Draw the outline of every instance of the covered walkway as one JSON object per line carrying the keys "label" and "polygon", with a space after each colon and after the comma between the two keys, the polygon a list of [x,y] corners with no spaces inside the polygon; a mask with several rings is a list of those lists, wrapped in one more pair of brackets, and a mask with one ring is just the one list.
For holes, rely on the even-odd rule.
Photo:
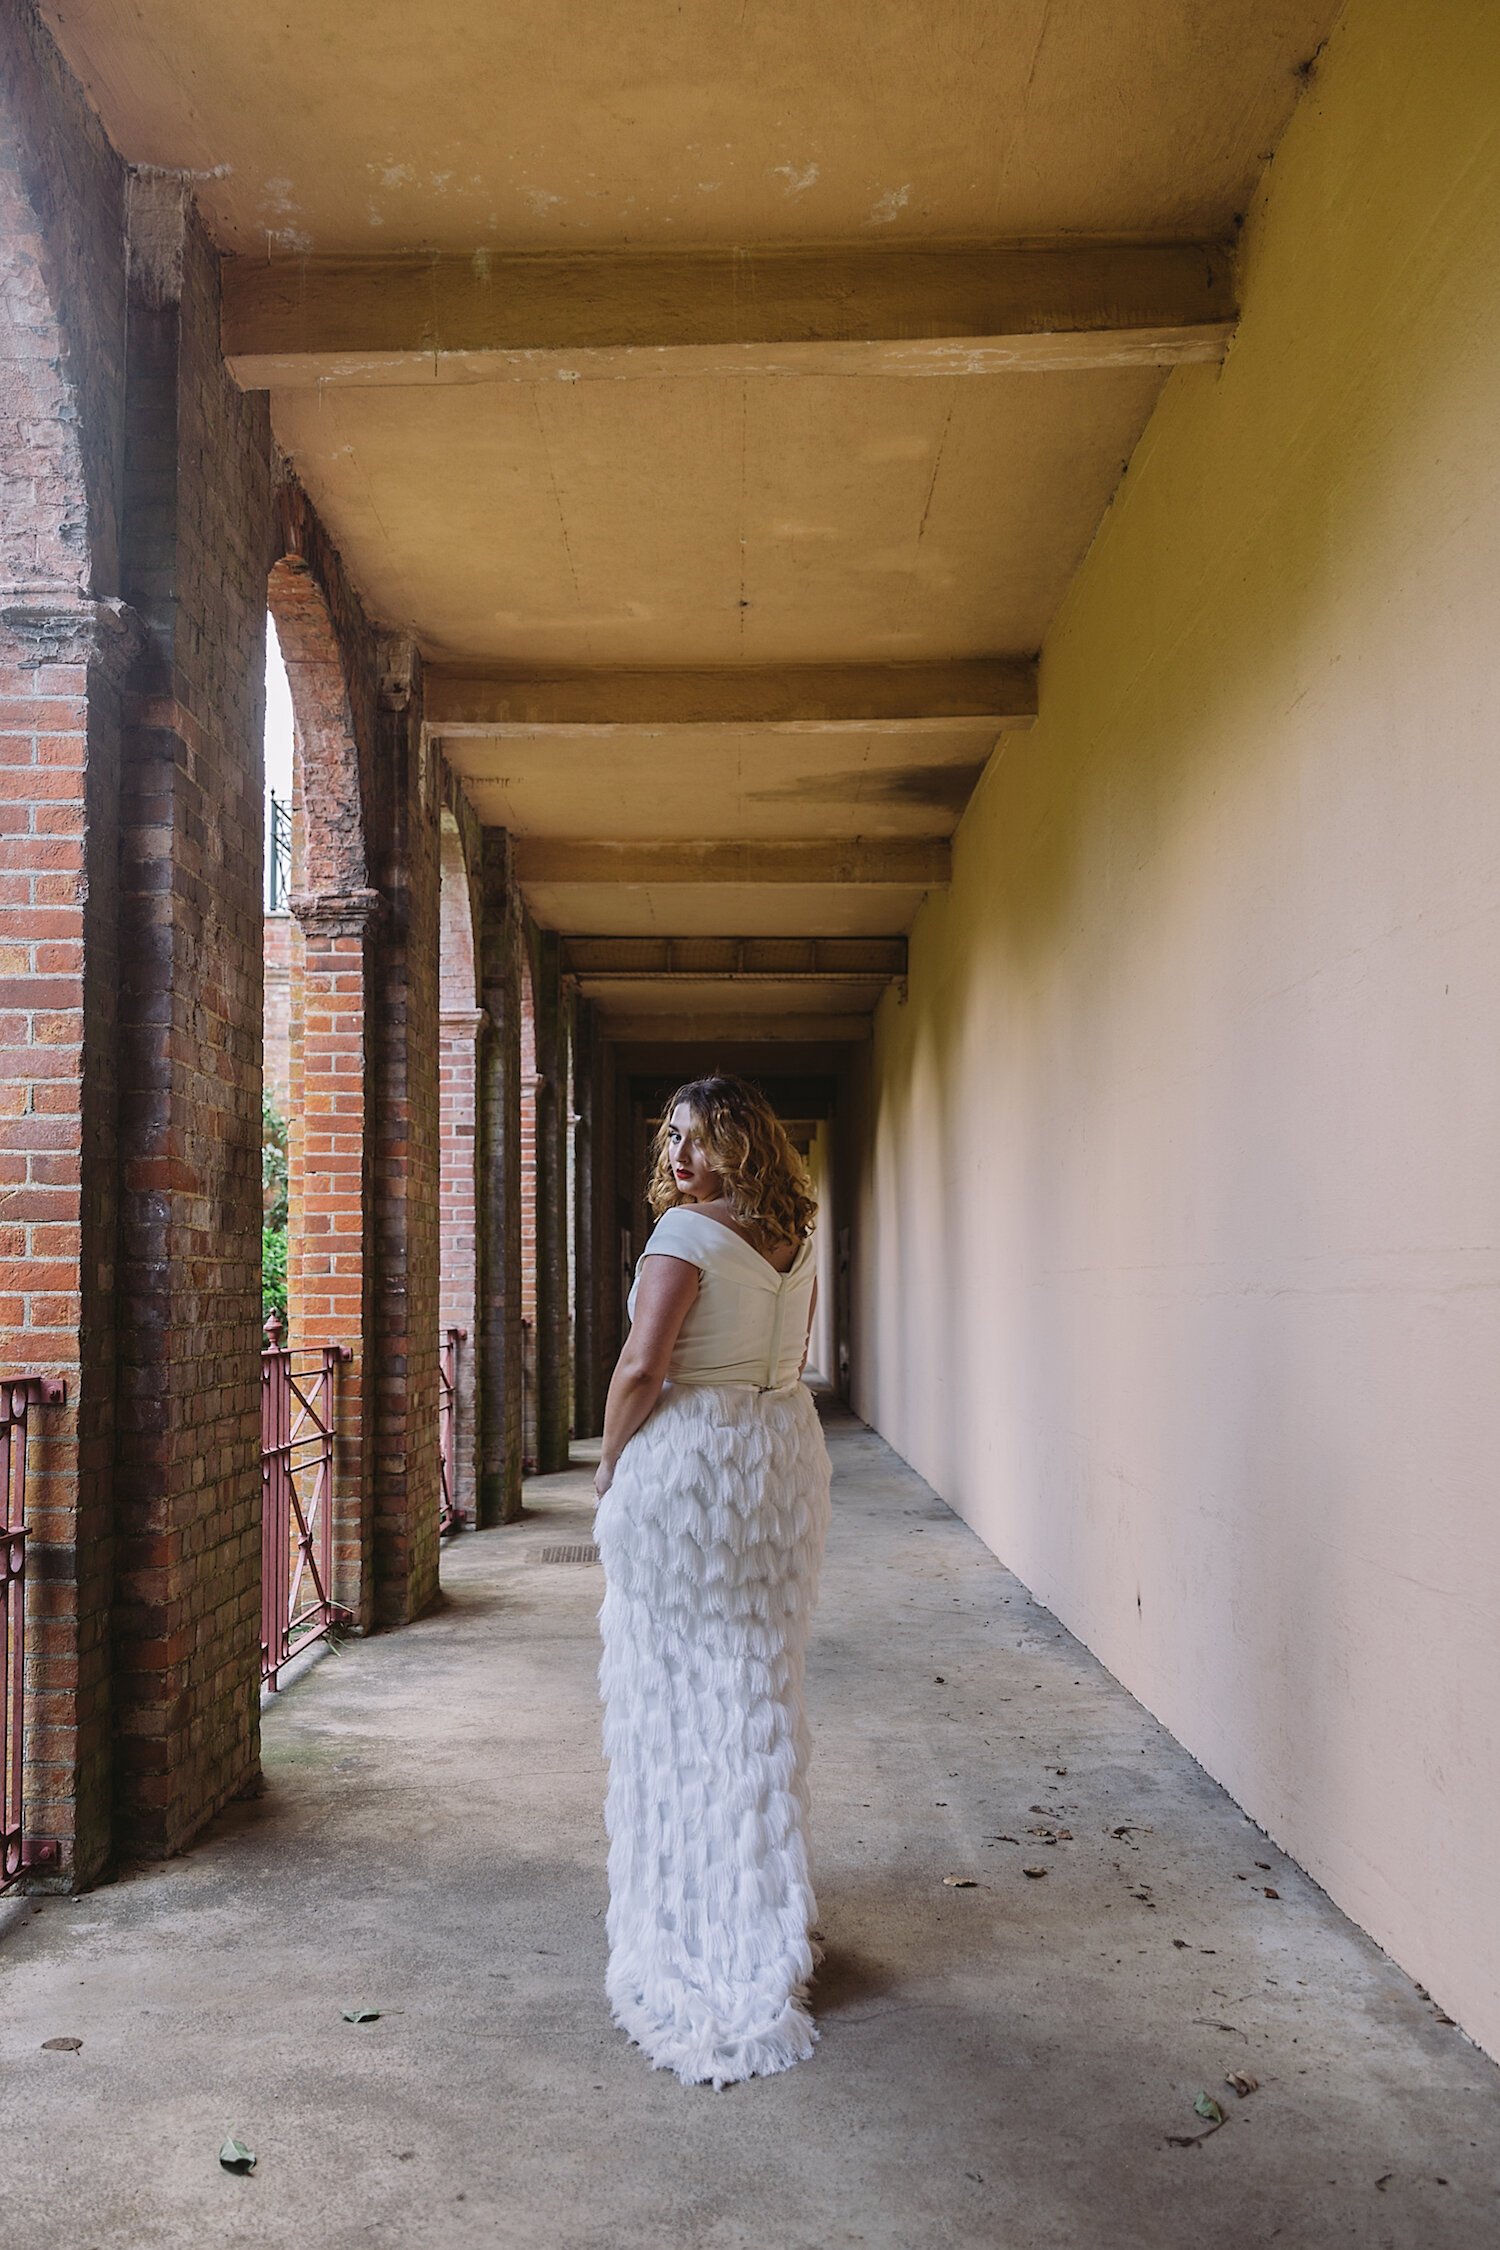
{"label": "covered walkway", "polygon": [[[533,1480],[524,1524],[464,1540],[445,1565],[445,1604],[405,1633],[348,1645],[276,1704],[264,1727],[265,1794],[228,1810],[196,1851],[82,1898],[25,1901],[7,1947],[0,2192],[7,2239],[41,2250],[268,2244],[531,2244],[538,2250],[828,2250],[1004,2244],[1006,2250],[1247,2250],[1263,2244],[1478,2250],[1500,2224],[1500,2084],[1492,2067],[1304,1877],[875,1436],[835,1411],[836,1521],[813,1664],[820,1894],[829,1955],[818,1993],[825,2038],[810,2066],[718,2097],[649,2073],[604,2012],[602,1776],[593,1685],[598,1571],[543,1558],[589,1537],[587,1471]],[[221,2173],[216,2150],[231,2131],[259,2153],[253,2179]],[[1192,2147],[1200,2089],[1223,2101],[1229,2123]],[[1243,2099],[1224,2084],[1231,2071],[1260,2081]],[[378,2022],[346,2024],[349,2005],[379,2009]]]}
{"label": "covered walkway", "polygon": [[[2,2250],[153,2250],[179,2243],[841,2244],[1487,2249],[1500,2238],[1500,1511],[1500,945],[1500,289],[1500,0],[1423,11],[1407,0],[638,1],[306,0],[293,12],[186,0],[14,0],[0,11],[0,1878]],[[818,1651],[826,2040],[810,2068],[718,2101],[648,2075],[605,2021],[593,1568],[534,1553],[587,1537],[576,1445],[596,1439],[641,1244],[648,1136],[673,1086],[713,1068],[757,1078],[805,1156],[819,1201],[816,1366],[844,1411],[839,1539]],[[291,1640],[332,1625],[345,1647],[262,1716],[260,1692]],[[268,682],[290,715],[285,803],[266,806]],[[218,2171],[226,2131],[260,2150],[253,2180]],[[286,1353],[263,1349],[280,1274]]]}

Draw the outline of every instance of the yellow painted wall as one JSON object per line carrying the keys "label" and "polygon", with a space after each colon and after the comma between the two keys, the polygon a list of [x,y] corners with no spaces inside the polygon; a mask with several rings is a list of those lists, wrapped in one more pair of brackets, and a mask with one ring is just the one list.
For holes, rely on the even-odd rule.
{"label": "yellow painted wall", "polygon": [[1353,0],[1283,140],[1246,224],[1241,329],[1225,367],[1174,375],[1044,651],[1041,723],[997,755],[958,833],[953,889],[925,905],[913,935],[909,1000],[881,1003],[856,1233],[856,1404],[1331,1894],[1493,2051],[1500,2052],[1500,876],[1500,7]]}

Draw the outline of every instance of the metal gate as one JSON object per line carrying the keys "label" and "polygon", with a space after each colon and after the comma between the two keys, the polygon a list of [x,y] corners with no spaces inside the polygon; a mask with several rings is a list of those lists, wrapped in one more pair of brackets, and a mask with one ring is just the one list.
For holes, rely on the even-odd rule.
{"label": "metal gate", "polygon": [[273,1691],[289,1658],[336,1625],[349,1621],[350,1612],[333,1600],[333,1462],[337,1369],[353,1356],[348,1347],[330,1344],[299,1355],[279,1343],[283,1325],[274,1313],[266,1325],[268,1344],[262,1355],[262,1678]]}
{"label": "metal gate", "polygon": [[32,1377],[0,1383],[0,1768],[0,1891],[34,1869],[59,1863],[59,1844],[24,1836],[25,1730],[24,1726],[26,1549],[27,1533],[25,1514],[29,1414],[35,1409],[63,1405],[66,1385],[60,1380]]}

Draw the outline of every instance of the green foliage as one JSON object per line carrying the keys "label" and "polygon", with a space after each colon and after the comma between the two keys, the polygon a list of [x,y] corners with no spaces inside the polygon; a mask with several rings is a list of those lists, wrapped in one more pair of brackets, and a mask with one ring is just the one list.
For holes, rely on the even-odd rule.
{"label": "green foliage", "polygon": [[263,1094],[262,1125],[263,1222],[266,1228],[285,1232],[288,1220],[288,1126],[269,1095]]}
{"label": "green foliage", "polygon": [[263,1093],[262,1112],[263,1251],[262,1268],[263,1321],[275,1313],[283,1323],[283,1342],[287,1320],[288,1186],[288,1125],[269,1096]]}
{"label": "green foliage", "polygon": [[283,1344],[287,1319],[287,1233],[285,1227],[275,1228],[268,1225],[263,1228],[263,1256],[262,1273],[263,1321],[277,1313],[283,1324]]}

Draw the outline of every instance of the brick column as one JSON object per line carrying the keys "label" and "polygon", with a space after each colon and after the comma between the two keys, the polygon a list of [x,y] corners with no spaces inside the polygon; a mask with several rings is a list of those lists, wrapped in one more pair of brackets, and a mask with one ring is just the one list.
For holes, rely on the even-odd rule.
{"label": "brick column", "polygon": [[538,1469],[545,1474],[568,1466],[572,1405],[572,1349],[568,1257],[568,1058],[558,933],[538,930],[532,950],[536,1064],[535,1117],[536,1310],[534,1332],[537,1377],[536,1442]]}
{"label": "brick column", "polygon": [[389,912],[381,923],[372,1043],[376,1066],[374,1158],[375,1356],[365,1387],[367,1412],[374,1412],[374,1613],[380,1625],[406,1623],[430,1607],[438,1592],[440,1490],[438,1392],[440,1132],[439,1111],[439,965],[440,931],[439,821],[433,749],[422,740],[420,670],[413,644],[389,635],[380,642],[376,766],[390,787],[390,829],[374,841]]}
{"label": "brick column", "polygon": [[481,996],[487,1020],[478,1048],[479,1195],[478,1200],[478,1329],[479,1521],[482,1527],[518,1520],[522,1512],[521,1349],[520,1034],[523,936],[508,834],[488,829],[483,838],[480,961]]}
{"label": "brick column", "polygon": [[298,1354],[330,1344],[345,1346],[353,1356],[339,1371],[334,1480],[335,1597],[365,1630],[373,1624],[373,1483],[364,1396],[373,1338],[374,1261],[366,1254],[371,1235],[370,952],[382,901],[372,888],[340,894],[293,893],[291,904],[300,939],[294,950],[291,1043],[292,1106],[289,1127],[289,1330]]}
{"label": "brick column", "polygon": [[59,1845],[54,1881],[86,1885],[109,1855],[111,1829],[110,1607],[113,1593],[114,1273],[117,1182],[115,1044],[119,685],[141,639],[132,613],[121,604],[43,588],[0,605],[0,1277],[0,1374],[56,1374],[67,1382],[66,1407],[42,1412],[32,1426],[28,1504],[27,1835]]}
{"label": "brick column", "polygon": [[522,1375],[522,1414],[521,1437],[524,1474],[534,1473],[538,1463],[538,1283],[537,1110],[539,1082],[536,1055],[536,1029],[533,973],[529,942],[523,941],[520,982],[520,1107],[519,1112],[520,1296]]}
{"label": "brick column", "polygon": [[607,1210],[602,1197],[609,1175],[604,1156],[603,1048],[593,1005],[575,997],[573,1008],[573,1101],[577,1116],[574,1146],[574,1429],[577,1436],[597,1436],[602,1426],[600,1289],[613,1272],[613,1260],[605,1234]]}
{"label": "brick column", "polygon": [[266,402],[239,393],[219,358],[217,267],[182,180],[152,173],[131,179],[129,211],[129,323],[122,558],[123,586],[148,630],[126,702],[121,794],[118,1137],[120,1172],[116,1498],[115,1706],[118,1841],[128,1852],[173,1852],[257,1771],[259,1739],[260,1465],[260,1122],[262,1010],[262,760],[265,586],[271,539],[271,446]]}

